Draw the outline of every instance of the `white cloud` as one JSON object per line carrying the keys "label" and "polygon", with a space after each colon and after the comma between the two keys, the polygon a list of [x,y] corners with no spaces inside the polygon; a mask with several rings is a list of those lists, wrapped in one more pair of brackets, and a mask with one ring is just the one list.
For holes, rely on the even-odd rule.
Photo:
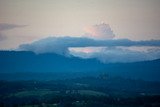
{"label": "white cloud", "polygon": [[[140,50],[138,51],[121,47],[113,47],[111,48],[107,47],[93,48],[87,47],[85,48],[76,48],[78,49],[74,48],[70,49],[70,54],[71,54],[77,57],[86,58],[96,58],[102,62],[107,63],[111,63],[124,62],[122,63],[131,62],[136,62],[141,61],[152,60],[160,58],[160,48],[155,48],[144,51],[140,51]],[[93,51],[88,53],[84,51],[85,50],[91,50]]]}
{"label": "white cloud", "polygon": [[95,25],[87,27],[85,29],[86,34],[84,35],[95,39],[103,39],[101,40],[106,39],[112,39],[116,36],[115,35],[111,29],[109,25],[109,24],[102,23],[102,24]]}

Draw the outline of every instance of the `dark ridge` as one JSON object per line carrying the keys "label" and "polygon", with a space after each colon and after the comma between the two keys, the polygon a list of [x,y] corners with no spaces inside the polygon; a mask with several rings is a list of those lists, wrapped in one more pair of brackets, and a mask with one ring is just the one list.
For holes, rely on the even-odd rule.
{"label": "dark ridge", "polygon": [[0,51],[0,79],[27,79],[25,78],[32,79],[43,79],[64,78],[69,78],[85,76],[96,76],[103,73],[106,73],[111,76],[118,76],[130,78],[135,79],[141,79],[155,81],[160,81],[159,76],[160,78],[160,59],[155,60],[151,61],[147,61],[131,63],[111,63],[105,64],[95,59],[83,59],[71,56],[68,56],[68,57],[52,53],[38,54],[32,53],[34,52],[20,51]]}

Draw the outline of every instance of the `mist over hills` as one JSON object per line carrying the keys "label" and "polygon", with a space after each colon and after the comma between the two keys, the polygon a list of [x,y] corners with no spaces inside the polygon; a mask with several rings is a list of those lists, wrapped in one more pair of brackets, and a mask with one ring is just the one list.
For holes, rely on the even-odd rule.
{"label": "mist over hills", "polygon": [[139,79],[155,81],[160,81],[159,76],[160,78],[160,66],[159,68],[160,63],[160,59],[156,60],[139,62],[129,63],[110,63],[106,64],[102,63],[96,59],[83,59],[76,57],[72,56],[68,56],[68,57],[52,53],[36,54],[32,52],[22,51],[0,51],[0,67],[1,65],[0,74],[1,74],[0,79],[3,80],[10,79],[8,80],[21,79],[45,79],[43,80],[48,79],[73,78],[87,76],[95,76],[95,77],[103,73],[105,73],[109,75],[110,76],[117,76],[134,79]]}
{"label": "mist over hills", "polygon": [[63,37],[49,37],[35,41],[31,43],[25,44],[21,44],[17,49],[17,50],[22,51],[31,51],[38,54],[47,53],[54,53],[66,56],[71,55],[82,58],[95,58],[101,61],[101,62],[108,63],[125,62],[123,63],[132,62],[145,61],[159,59],[160,57],[160,50],[159,48],[160,44],[160,40],[153,40],[135,41],[127,39],[95,39],[83,37],[75,37],[65,36]]}

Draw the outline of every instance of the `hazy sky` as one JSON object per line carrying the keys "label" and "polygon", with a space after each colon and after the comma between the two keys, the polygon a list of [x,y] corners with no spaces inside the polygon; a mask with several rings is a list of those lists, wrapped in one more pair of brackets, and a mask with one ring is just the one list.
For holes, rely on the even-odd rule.
{"label": "hazy sky", "polygon": [[[0,26],[0,49],[4,49],[13,48],[17,47],[20,44],[30,42],[37,39],[43,38],[49,36],[61,35],[78,36],[84,35],[85,31],[84,32],[85,27],[97,24],[104,22],[109,24],[114,33],[116,38],[126,38],[134,40],[159,39],[160,39],[160,0],[0,0],[0,25],[3,25],[3,27]],[[9,26],[10,23],[12,27],[8,27]]]}

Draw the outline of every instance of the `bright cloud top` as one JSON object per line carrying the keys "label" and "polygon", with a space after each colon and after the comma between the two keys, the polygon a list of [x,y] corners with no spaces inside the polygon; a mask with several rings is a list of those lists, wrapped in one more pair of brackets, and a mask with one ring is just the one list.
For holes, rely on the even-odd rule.
{"label": "bright cloud top", "polygon": [[109,24],[102,23],[102,24],[95,25],[87,27],[85,29],[86,34],[85,35],[95,39],[103,39],[101,40],[106,39],[113,39],[115,36],[109,25]]}

